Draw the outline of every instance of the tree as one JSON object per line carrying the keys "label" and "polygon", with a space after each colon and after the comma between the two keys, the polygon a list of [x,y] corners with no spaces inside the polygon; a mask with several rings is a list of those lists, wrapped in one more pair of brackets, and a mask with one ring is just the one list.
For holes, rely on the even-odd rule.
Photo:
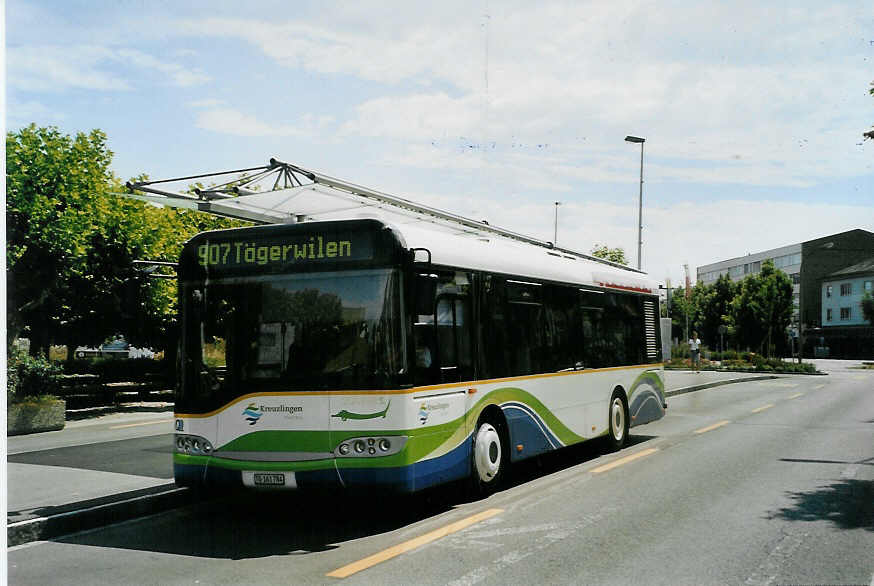
{"label": "tree", "polygon": [[47,358],[52,329],[59,327],[73,300],[65,288],[70,278],[84,278],[86,271],[86,252],[88,240],[94,229],[92,216],[88,211],[106,189],[111,175],[109,169],[112,154],[106,146],[106,136],[99,130],[73,137],[61,134],[56,127],[41,128],[31,125],[15,134],[7,133],[6,150],[7,180],[7,272],[8,276],[7,343],[11,342],[27,328],[33,354],[41,350]]}
{"label": "tree", "polygon": [[740,291],[732,302],[732,320],[735,326],[737,341],[743,346],[755,349],[759,352],[771,356],[775,342],[783,343],[784,334],[790,323],[793,307],[793,291],[791,279],[784,273],[774,268],[773,261],[764,261],[760,273],[746,277],[740,284]]}
{"label": "tree", "polygon": [[687,299],[685,287],[679,286],[672,291],[671,304],[672,332],[672,337],[676,337],[683,342],[687,340],[692,330],[696,327],[695,322],[697,311],[697,297],[694,293],[694,287],[691,291]]}
{"label": "tree", "polygon": [[623,248],[609,248],[607,245],[595,244],[591,252],[593,256],[610,261],[625,265],[628,265],[628,261],[625,256],[625,252]]}
{"label": "tree", "polygon": [[874,327],[874,297],[870,292],[866,292],[863,296],[861,303],[863,317]]}
{"label": "tree", "polygon": [[[713,347],[719,339],[719,326],[730,326],[732,302],[736,295],[738,287],[727,274],[722,274],[712,286],[703,287],[698,296],[698,309],[696,322],[702,339]],[[698,289],[698,283],[695,288]]]}
{"label": "tree", "polygon": [[176,282],[168,279],[149,279],[133,262],[142,259],[177,261],[183,243],[199,231],[237,226],[243,223],[194,212],[159,208],[112,194],[122,191],[121,183],[109,170],[112,154],[106,147],[106,137],[100,130],[64,136],[57,128],[39,128],[34,125],[7,135],[7,258],[8,284],[7,345],[23,334],[31,339],[31,353],[48,355],[49,343],[64,343],[70,351],[80,344],[98,345],[113,335],[123,334],[133,344],[167,348],[168,335],[175,326]]}

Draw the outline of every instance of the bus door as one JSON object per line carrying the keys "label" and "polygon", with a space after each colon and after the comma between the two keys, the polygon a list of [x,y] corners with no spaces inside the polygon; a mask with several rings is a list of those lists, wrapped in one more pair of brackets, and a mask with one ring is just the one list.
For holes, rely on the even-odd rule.
{"label": "bus door", "polygon": [[437,357],[441,383],[458,382],[471,379],[470,325],[469,297],[455,294],[445,294],[437,296],[436,305],[436,331]]}
{"label": "bus door", "polygon": [[416,384],[420,386],[444,384],[472,380],[473,372],[471,321],[471,296],[469,292],[471,277],[468,273],[459,271],[424,274],[417,276],[424,286],[418,287],[417,309],[413,324],[416,368]]}

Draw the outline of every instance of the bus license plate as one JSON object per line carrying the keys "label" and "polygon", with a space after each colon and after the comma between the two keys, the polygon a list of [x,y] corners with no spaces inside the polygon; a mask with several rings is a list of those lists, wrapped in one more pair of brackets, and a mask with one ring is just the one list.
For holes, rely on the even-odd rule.
{"label": "bus license plate", "polygon": [[285,486],[285,475],[281,473],[254,473],[254,482],[255,486]]}

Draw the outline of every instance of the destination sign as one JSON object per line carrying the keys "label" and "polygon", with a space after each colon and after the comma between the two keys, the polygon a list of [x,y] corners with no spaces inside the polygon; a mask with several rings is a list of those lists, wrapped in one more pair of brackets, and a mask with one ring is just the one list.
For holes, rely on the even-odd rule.
{"label": "destination sign", "polygon": [[346,234],[331,231],[323,233],[290,234],[253,239],[251,234],[240,234],[239,239],[208,240],[197,244],[195,248],[198,265],[206,268],[231,269],[248,267],[271,269],[300,265],[334,261],[364,261],[373,259],[372,233],[357,231]]}

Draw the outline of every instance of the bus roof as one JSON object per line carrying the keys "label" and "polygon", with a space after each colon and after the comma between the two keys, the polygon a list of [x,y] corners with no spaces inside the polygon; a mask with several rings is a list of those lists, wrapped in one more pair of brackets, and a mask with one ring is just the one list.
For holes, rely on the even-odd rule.
{"label": "bus roof", "polygon": [[629,271],[574,255],[492,235],[457,231],[453,232],[431,225],[406,223],[392,226],[401,236],[407,248],[426,248],[431,254],[431,260],[434,264],[488,271],[552,281],[572,283],[583,286],[603,287],[650,294],[658,294],[658,283],[641,273]]}
{"label": "bus roof", "polygon": [[[265,191],[235,190],[237,197],[221,193],[219,199],[178,196],[140,184],[128,187],[149,193],[128,196],[172,206],[188,208],[223,216],[249,220],[262,224],[287,224],[360,219],[373,219],[392,227],[406,248],[424,248],[430,251],[432,263],[600,287],[607,287],[652,294],[658,293],[658,283],[641,271],[582,253],[558,247],[548,242],[451,213],[272,159],[265,172],[277,170],[293,174],[299,185]],[[314,182],[303,184],[299,175]]]}

